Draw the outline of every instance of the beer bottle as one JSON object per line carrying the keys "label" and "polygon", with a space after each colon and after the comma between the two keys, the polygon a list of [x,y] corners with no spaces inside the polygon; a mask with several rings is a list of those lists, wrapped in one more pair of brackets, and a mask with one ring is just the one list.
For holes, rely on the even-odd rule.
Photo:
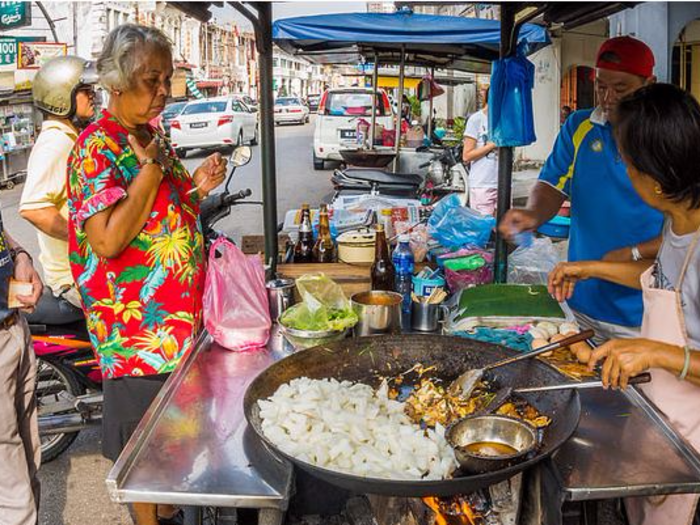
{"label": "beer bottle", "polygon": [[375,259],[371,269],[371,290],[393,291],[395,283],[395,269],[390,255],[383,224],[376,225],[375,249]]}
{"label": "beer bottle", "polygon": [[294,251],[294,263],[308,263],[312,262],[312,255],[314,244],[311,222],[310,208],[308,204],[302,204],[302,214],[299,229],[299,236]]}
{"label": "beer bottle", "polygon": [[320,207],[319,223],[318,232],[318,237],[313,249],[313,261],[319,263],[330,263],[334,261],[335,257],[335,251],[330,232],[329,218],[327,205],[323,204]]}

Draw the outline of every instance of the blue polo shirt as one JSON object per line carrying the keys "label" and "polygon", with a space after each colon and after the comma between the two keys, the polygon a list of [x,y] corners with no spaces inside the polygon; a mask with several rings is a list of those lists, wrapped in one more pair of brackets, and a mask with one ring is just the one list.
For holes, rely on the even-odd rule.
{"label": "blue polo shirt", "polygon": [[[603,119],[599,110],[582,110],[572,114],[562,127],[553,149],[542,170],[539,180],[549,184],[571,199],[571,222],[569,252],[569,261],[599,260],[609,251],[638,244],[658,236],[661,232],[663,219],[662,214],[645,204],[633,188],[613,138],[611,125]],[[578,282],[569,304],[573,309],[600,321],[631,327],[641,325],[643,306],[641,292],[633,289],[596,279]]]}

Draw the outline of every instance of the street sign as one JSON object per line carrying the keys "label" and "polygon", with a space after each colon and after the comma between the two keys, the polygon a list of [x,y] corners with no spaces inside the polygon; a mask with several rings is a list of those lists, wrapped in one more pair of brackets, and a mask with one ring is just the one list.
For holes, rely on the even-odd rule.
{"label": "street sign", "polygon": [[26,1],[0,1],[0,31],[23,27],[31,25],[31,8],[32,2]]}
{"label": "street sign", "polygon": [[45,41],[45,37],[18,37],[0,36],[0,66],[11,65],[17,64],[18,44],[20,42],[30,42]]}

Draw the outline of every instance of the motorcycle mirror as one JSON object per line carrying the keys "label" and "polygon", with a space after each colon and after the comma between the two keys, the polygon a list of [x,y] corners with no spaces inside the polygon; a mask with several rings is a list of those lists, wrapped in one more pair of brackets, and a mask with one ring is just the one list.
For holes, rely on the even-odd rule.
{"label": "motorcycle mirror", "polygon": [[250,146],[239,146],[234,149],[229,159],[230,164],[236,168],[241,167],[247,165],[250,161],[252,157],[252,150]]}

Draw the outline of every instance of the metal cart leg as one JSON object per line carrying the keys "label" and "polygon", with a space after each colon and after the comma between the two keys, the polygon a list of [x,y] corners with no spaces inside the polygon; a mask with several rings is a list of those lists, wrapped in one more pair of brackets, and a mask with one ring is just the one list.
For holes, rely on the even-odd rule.
{"label": "metal cart leg", "polygon": [[184,525],[203,525],[203,509],[200,507],[196,507],[188,506],[183,508],[184,518]]}
{"label": "metal cart leg", "polygon": [[260,509],[258,517],[258,525],[281,525],[283,522],[285,513],[277,509]]}
{"label": "metal cart leg", "polygon": [[582,521],[584,525],[598,525],[598,500],[591,500],[589,501],[584,501],[582,504],[582,511],[583,517]]}

